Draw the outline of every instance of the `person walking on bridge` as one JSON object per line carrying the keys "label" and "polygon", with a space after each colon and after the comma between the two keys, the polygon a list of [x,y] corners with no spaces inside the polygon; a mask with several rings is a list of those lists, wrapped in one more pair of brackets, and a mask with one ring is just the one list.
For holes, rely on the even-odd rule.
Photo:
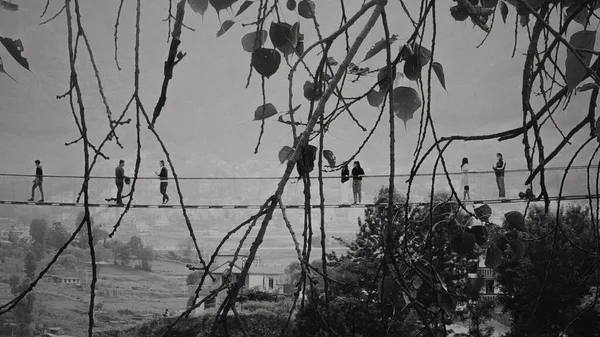
{"label": "person walking on bridge", "polygon": [[497,153],[497,161],[492,168],[495,172],[497,185],[498,187],[499,192],[499,196],[502,200],[506,197],[505,192],[505,188],[504,177],[506,164],[503,160],[503,157],[501,153]]}
{"label": "person walking on bridge", "polygon": [[466,200],[470,200],[470,199],[469,174],[470,170],[468,158],[464,157],[462,160],[461,169],[461,184],[463,187],[463,199]]}
{"label": "person walking on bridge", "polygon": [[41,199],[37,202],[44,202],[43,181],[43,168],[42,168],[40,160],[35,160],[36,170],[35,179],[33,180],[33,184],[31,190],[31,198],[27,200],[30,201],[34,201],[36,187],[39,188],[40,193],[41,195]]}
{"label": "person walking on bridge", "polygon": [[355,161],[354,166],[352,170],[353,186],[354,204],[361,203],[362,203],[362,180],[365,174],[365,173],[361,166],[360,165],[359,161]]}
{"label": "person walking on bridge", "polygon": [[125,162],[122,158],[119,162],[119,164],[115,169],[115,183],[117,187],[117,191],[116,202],[117,205],[123,205],[122,197],[122,193],[124,185],[124,183],[128,183],[129,179],[129,178],[125,176],[124,168]]}
{"label": "person walking on bridge", "polygon": [[165,168],[165,164],[164,160],[160,160],[159,164],[160,166],[160,171],[155,173],[158,177],[159,175],[160,183],[160,192],[162,195],[162,204],[166,204],[169,200],[169,198],[167,194],[168,180],[168,171],[166,167]]}

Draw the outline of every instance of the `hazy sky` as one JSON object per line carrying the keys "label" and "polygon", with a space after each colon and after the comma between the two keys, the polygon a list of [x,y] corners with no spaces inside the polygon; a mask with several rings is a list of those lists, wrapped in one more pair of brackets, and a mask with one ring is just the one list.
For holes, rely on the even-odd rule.
{"label": "hazy sky", "polygon": [[[241,22],[250,22],[257,8],[255,3],[228,32],[219,38],[214,38],[220,26],[213,9],[209,8],[204,18],[187,8],[185,23],[197,31],[183,31],[181,49],[188,54],[176,68],[169,90],[168,100],[157,127],[170,151],[180,174],[199,176],[234,175],[275,175],[284,171],[277,159],[279,148],[292,142],[289,129],[274,118],[266,123],[266,131],[259,154],[252,154],[261,124],[252,120],[254,111],[262,102],[259,77],[254,72],[250,88],[245,88],[251,55],[241,49],[240,38],[254,28],[241,26]],[[18,36],[22,39],[32,72],[22,69],[2,47],[0,53],[6,69],[19,83],[15,83],[4,75],[0,75],[0,143],[1,151],[0,172],[33,173],[33,159],[41,159],[47,174],[81,174],[83,170],[81,145],[65,147],[64,143],[77,139],[78,133],[66,100],[57,100],[55,96],[65,92],[69,83],[65,14],[45,25],[38,25],[44,2],[20,1],[22,13],[0,11],[0,32],[5,36]],[[507,26],[498,17],[491,35],[482,47],[476,48],[485,34],[468,21],[456,23],[449,14],[450,1],[440,1],[436,13],[438,20],[435,59],[444,66],[448,90],[444,91],[434,77],[432,84],[432,109],[439,136],[455,134],[482,134],[519,126],[521,122],[521,83],[525,33],[522,28],[515,58],[511,58],[514,39],[514,13],[512,9]],[[117,0],[81,1],[84,27],[90,39],[113,113],[120,113],[133,91],[133,50],[135,1],[125,1],[119,35],[119,59],[123,71],[117,71],[114,60],[113,32],[118,4]],[[163,64],[167,54],[166,0],[144,0],[142,6],[141,68],[142,72],[141,96],[148,112],[154,109],[162,81]],[[448,163],[455,171],[464,155],[471,158],[471,167],[476,170],[489,169],[497,152],[503,152],[511,168],[524,167],[521,139],[507,142],[457,143],[447,152]],[[91,136],[94,143],[99,143],[107,129],[105,111],[95,90],[95,80],[84,48],[80,48],[78,63]],[[341,160],[351,155],[367,133],[360,130],[345,114],[326,137],[326,145]],[[385,173],[388,162],[388,120],[386,114],[379,129],[358,158],[369,173]],[[127,160],[131,171],[135,157],[135,130],[132,124],[118,131],[126,148],[120,150],[113,143],[105,149],[112,159],[98,163],[96,174],[109,175],[120,158]],[[396,124],[397,170],[404,173],[409,169],[418,132],[418,115],[405,128],[399,119]],[[283,61],[279,72],[266,81],[267,100],[281,110],[287,110],[287,81],[288,67]],[[339,23],[339,1],[316,0],[317,14],[324,35],[331,33]],[[556,121],[565,128],[578,122],[587,111],[589,92],[575,96],[567,110],[559,112]],[[412,29],[397,1],[390,1],[388,8],[392,33],[400,35],[395,50],[410,36]],[[144,127],[142,175],[151,175],[162,157],[159,145]],[[282,19],[292,24],[299,20],[307,47],[316,38],[312,22],[284,9]],[[354,114],[370,130],[379,111],[365,103],[355,105]],[[299,114],[306,114],[309,104],[301,95],[306,74],[300,72],[295,82],[294,105],[303,104]],[[379,21],[357,54],[357,62],[363,59],[369,47],[384,35]],[[364,92],[376,79],[369,77],[348,86],[348,97]],[[560,139],[557,132],[547,132],[545,144],[548,153]],[[376,69],[384,64],[383,53],[361,65]],[[341,39],[334,47],[332,54],[339,62],[343,58],[344,45]],[[61,1],[51,1],[49,16],[61,8]],[[355,13],[360,1],[347,1],[349,13]],[[412,12],[415,17],[420,1],[408,0]],[[317,58],[313,55],[307,59],[312,68],[316,66]],[[583,137],[579,138],[565,153],[572,153]],[[363,19],[351,31],[352,37],[356,36]],[[231,15],[222,11],[221,17],[224,21]],[[427,26],[428,37],[432,30],[431,21]],[[233,6],[236,13],[242,0]],[[431,50],[431,41],[423,43]],[[566,163],[564,156],[556,163]],[[128,115],[135,119],[134,109]],[[416,83],[402,82],[413,87]]]}

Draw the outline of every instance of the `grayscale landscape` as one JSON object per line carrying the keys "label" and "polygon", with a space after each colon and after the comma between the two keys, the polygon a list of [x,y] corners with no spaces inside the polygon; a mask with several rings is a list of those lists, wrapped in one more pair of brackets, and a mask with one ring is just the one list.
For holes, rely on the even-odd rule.
{"label": "grayscale landscape", "polygon": [[600,277],[599,180],[600,118],[596,114],[600,82],[600,51],[596,50],[600,0],[373,0],[369,1],[279,0],[48,0],[44,1],[0,0],[0,337],[313,336],[591,337],[600,334]]}

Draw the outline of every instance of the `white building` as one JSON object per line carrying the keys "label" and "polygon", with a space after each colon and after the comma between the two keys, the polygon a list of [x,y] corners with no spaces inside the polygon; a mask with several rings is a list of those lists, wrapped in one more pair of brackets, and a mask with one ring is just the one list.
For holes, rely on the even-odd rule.
{"label": "white building", "polygon": [[[257,289],[261,291],[275,293],[283,294],[285,281],[284,266],[272,265],[257,262],[252,265],[245,280],[243,289]],[[211,269],[211,274],[215,279],[214,283],[208,275],[200,292],[198,302],[207,296],[214,290],[220,287],[223,283],[227,281],[230,268],[231,268],[231,283],[235,282],[238,278],[242,271],[242,267],[245,262],[246,257],[240,255],[234,265],[230,267],[231,262],[233,259],[233,255],[219,255],[216,260]],[[224,299],[227,295],[227,291],[223,290],[214,300],[205,302],[193,313],[197,314],[206,310],[218,306]],[[193,296],[198,285],[188,285],[188,295]]]}

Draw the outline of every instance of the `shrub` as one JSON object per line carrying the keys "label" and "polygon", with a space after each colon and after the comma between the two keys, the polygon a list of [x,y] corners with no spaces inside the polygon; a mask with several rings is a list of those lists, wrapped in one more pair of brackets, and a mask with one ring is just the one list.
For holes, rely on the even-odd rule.
{"label": "shrub", "polygon": [[278,294],[274,293],[265,292],[255,288],[252,288],[246,291],[245,291],[240,295],[239,300],[242,303],[248,301],[256,301],[273,302],[277,302],[283,300],[283,296]]}
{"label": "shrub", "polygon": [[78,262],[78,259],[73,255],[68,254],[64,254],[58,259],[57,263],[65,268],[65,269],[70,270],[75,270]]}
{"label": "shrub", "polygon": [[284,302],[266,302],[250,301],[242,304],[241,307],[240,312],[248,313],[248,314],[257,312],[266,311],[280,315],[288,315],[289,311],[291,308],[291,302],[288,301]]}
{"label": "shrub", "polygon": [[[240,313],[240,317],[245,326],[249,336],[273,337],[280,336],[283,327],[286,322],[286,318],[277,315],[269,311],[263,310],[251,313]],[[97,337],[157,337],[162,335],[175,318],[160,318],[135,327],[120,331],[116,330],[106,331],[98,333]],[[212,324],[214,321],[214,315],[205,315],[203,316],[190,318],[180,321],[171,331],[170,336],[185,337],[205,337],[212,336]],[[227,318],[228,335],[234,337],[240,337],[244,335],[238,323],[233,316]],[[225,332],[221,331],[216,335],[224,337]],[[292,336],[290,331],[286,336]]]}

